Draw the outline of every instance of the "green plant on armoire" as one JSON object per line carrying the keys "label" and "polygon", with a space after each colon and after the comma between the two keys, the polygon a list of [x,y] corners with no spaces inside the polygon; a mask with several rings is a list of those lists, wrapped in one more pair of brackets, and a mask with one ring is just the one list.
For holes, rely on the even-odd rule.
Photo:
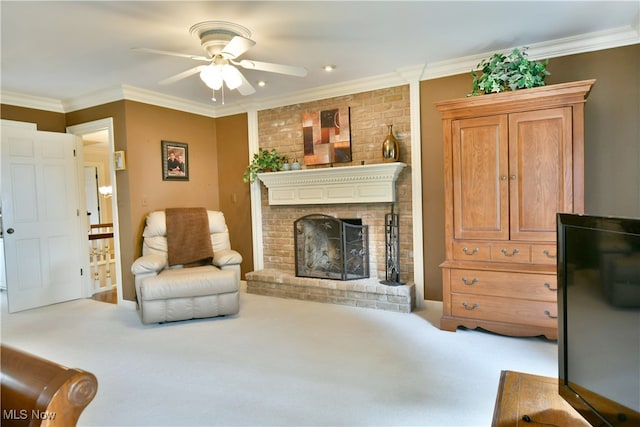
{"label": "green plant on armoire", "polygon": [[547,70],[548,60],[542,62],[530,60],[527,56],[526,47],[521,49],[515,48],[511,53],[507,55],[500,53],[496,53],[489,58],[482,60],[477,67],[479,69],[471,72],[473,78],[472,85],[472,92],[467,96],[474,96],[491,93],[505,92],[508,89],[514,91],[518,89],[538,87],[545,85],[545,77],[550,74]]}

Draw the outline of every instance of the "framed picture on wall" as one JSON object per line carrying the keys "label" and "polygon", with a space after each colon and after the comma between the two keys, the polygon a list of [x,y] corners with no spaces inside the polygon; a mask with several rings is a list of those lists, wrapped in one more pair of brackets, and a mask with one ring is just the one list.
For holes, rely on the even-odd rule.
{"label": "framed picture on wall", "polygon": [[318,111],[312,111],[303,113],[303,131],[304,159],[305,165],[314,165],[351,162],[352,158],[351,147],[350,122],[350,106],[341,107]]}
{"label": "framed picture on wall", "polygon": [[162,140],[161,143],[162,166],[163,180],[176,180],[189,181],[188,155],[188,145],[189,144]]}
{"label": "framed picture on wall", "polygon": [[114,166],[116,171],[125,170],[126,170],[126,166],[125,153],[124,151],[115,151],[114,154]]}

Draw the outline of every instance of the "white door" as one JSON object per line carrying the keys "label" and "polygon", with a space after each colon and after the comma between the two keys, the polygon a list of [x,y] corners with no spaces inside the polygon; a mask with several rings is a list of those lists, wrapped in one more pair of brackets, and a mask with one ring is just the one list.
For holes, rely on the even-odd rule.
{"label": "white door", "polygon": [[83,271],[86,267],[81,250],[86,250],[87,235],[83,233],[86,221],[81,215],[87,216],[84,209],[80,209],[79,188],[80,179],[74,153],[81,147],[81,139],[73,135],[26,130],[9,126],[2,126],[2,212],[7,296],[9,313],[84,297]]}

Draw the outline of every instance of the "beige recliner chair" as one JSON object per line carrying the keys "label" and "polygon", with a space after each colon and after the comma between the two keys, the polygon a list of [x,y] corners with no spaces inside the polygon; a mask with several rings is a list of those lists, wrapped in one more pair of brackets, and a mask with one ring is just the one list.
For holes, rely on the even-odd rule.
{"label": "beige recliner chair", "polygon": [[230,248],[229,234],[222,211],[208,211],[203,208],[177,208],[152,212],[147,217],[143,235],[142,256],[133,263],[131,270],[135,277],[136,294],[142,322],[146,324],[237,314],[239,309],[240,269],[241,255]]}

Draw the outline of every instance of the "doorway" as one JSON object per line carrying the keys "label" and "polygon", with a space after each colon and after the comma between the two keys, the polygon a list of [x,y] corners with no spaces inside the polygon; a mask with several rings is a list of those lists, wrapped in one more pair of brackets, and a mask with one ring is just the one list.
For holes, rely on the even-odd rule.
{"label": "doorway", "polygon": [[84,197],[86,201],[88,232],[89,236],[87,247],[90,255],[91,269],[92,293],[95,300],[118,303],[122,303],[122,280],[118,224],[116,175],[113,160],[114,151],[113,120],[109,118],[68,127],[67,132],[81,137],[83,142],[82,156],[77,156],[85,171]]}

